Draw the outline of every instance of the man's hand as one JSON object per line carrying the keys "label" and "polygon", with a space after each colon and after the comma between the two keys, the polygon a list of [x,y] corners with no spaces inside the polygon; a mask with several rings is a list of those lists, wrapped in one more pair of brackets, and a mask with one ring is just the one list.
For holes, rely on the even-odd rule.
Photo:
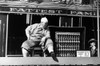
{"label": "man's hand", "polygon": [[42,41],[40,42],[45,41],[46,37],[43,37],[41,40]]}
{"label": "man's hand", "polygon": [[44,45],[44,41],[42,41],[41,40],[40,45]]}
{"label": "man's hand", "polygon": [[46,39],[46,37],[43,37],[41,40],[40,45],[44,45],[44,43]]}

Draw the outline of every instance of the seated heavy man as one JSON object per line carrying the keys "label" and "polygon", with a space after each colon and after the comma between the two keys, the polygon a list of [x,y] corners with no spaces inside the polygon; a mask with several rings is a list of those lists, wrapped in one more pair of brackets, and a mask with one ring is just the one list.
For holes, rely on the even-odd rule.
{"label": "seated heavy man", "polygon": [[53,42],[50,37],[50,32],[48,28],[48,19],[46,17],[42,17],[44,18],[41,18],[41,22],[39,23],[34,24],[27,27],[25,31],[26,31],[26,35],[28,39],[25,41],[23,43],[21,47],[22,47],[22,51],[23,57],[29,57],[30,55],[31,50],[30,49],[36,45],[43,44],[44,44],[45,40],[46,40],[45,46],[48,50],[54,60],[57,61],[57,57],[56,59],[53,48]]}

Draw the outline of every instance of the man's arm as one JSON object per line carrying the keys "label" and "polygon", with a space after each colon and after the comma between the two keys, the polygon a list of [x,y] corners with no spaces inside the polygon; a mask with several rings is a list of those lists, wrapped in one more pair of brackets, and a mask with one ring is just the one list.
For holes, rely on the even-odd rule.
{"label": "man's arm", "polygon": [[30,39],[32,33],[33,35],[34,31],[36,28],[38,24],[34,24],[29,26],[28,26],[25,31],[26,33],[27,38]]}
{"label": "man's arm", "polygon": [[31,25],[29,26],[25,29],[25,34],[26,32],[27,39],[30,39],[30,35]]}
{"label": "man's arm", "polygon": [[45,36],[43,37],[47,38],[50,38],[50,32],[51,31],[47,30]]}
{"label": "man's arm", "polygon": [[45,33],[44,37],[41,39],[41,42],[45,42],[46,39],[50,38],[50,31],[48,29]]}

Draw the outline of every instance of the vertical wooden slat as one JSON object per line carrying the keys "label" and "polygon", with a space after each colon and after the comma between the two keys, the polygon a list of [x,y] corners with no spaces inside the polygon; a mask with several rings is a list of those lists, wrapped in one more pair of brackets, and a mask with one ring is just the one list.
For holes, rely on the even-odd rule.
{"label": "vertical wooden slat", "polygon": [[97,33],[98,37],[97,35],[98,43],[98,55],[100,58],[100,53],[99,55],[100,50],[99,39],[99,0],[97,0]]}
{"label": "vertical wooden slat", "polygon": [[71,17],[71,27],[73,27],[73,17]]}
{"label": "vertical wooden slat", "polygon": [[[1,40],[2,42],[1,36],[1,31],[2,33],[1,28],[2,21],[0,19],[0,50],[2,50],[2,43]],[[0,58],[2,55],[1,56],[2,52],[3,51],[0,51]]]}
{"label": "vertical wooden slat", "polygon": [[6,43],[5,48],[5,57],[7,57],[7,48],[8,44],[7,46],[8,42],[8,26],[9,14],[7,14],[7,18],[6,27],[6,41],[5,45]]}
{"label": "vertical wooden slat", "polygon": [[30,22],[30,14],[26,14],[26,24],[29,24]]}
{"label": "vertical wooden slat", "polygon": [[5,37],[6,39],[5,34],[5,27],[7,15],[5,14],[0,14],[0,18],[1,22],[0,27],[0,57],[4,57],[5,55]]}
{"label": "vertical wooden slat", "polygon": [[82,27],[82,15],[79,19],[79,27]]}
{"label": "vertical wooden slat", "polygon": [[59,27],[61,27],[61,17],[59,17]]}

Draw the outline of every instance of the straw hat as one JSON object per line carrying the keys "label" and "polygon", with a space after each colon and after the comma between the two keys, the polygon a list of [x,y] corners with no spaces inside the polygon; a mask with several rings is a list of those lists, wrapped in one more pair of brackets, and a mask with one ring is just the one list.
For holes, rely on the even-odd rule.
{"label": "straw hat", "polygon": [[96,39],[92,38],[88,41],[88,43],[97,42]]}
{"label": "straw hat", "polygon": [[41,23],[48,23],[48,19],[46,17],[42,17],[44,18],[41,18]]}

